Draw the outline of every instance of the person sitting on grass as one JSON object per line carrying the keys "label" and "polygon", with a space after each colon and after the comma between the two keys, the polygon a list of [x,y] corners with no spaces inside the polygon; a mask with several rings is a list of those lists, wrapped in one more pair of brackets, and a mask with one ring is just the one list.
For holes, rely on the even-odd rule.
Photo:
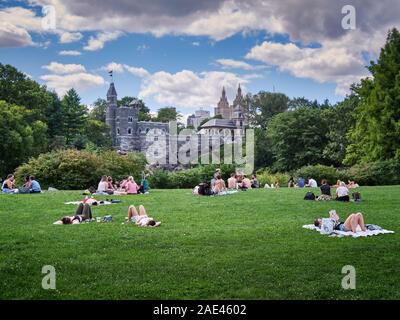
{"label": "person sitting on grass", "polygon": [[130,195],[134,195],[138,194],[139,187],[135,181],[133,177],[134,176],[129,176],[128,181],[125,186],[127,194]]}
{"label": "person sitting on grass", "polygon": [[131,205],[128,210],[128,223],[130,222],[134,222],[137,226],[144,227],[158,227],[161,223],[162,222],[157,222],[152,218],[148,216],[146,210],[143,205],[139,205],[139,214],[135,206]]}
{"label": "person sitting on grass", "polygon": [[[366,228],[363,215],[361,212],[355,213],[350,214],[346,220],[344,221],[346,222],[340,222],[339,216],[337,215],[335,210],[331,210],[330,213],[330,218],[335,221],[334,231],[335,230],[346,232],[350,232],[357,233],[357,229],[358,225],[360,227],[362,231],[366,231]],[[319,228],[321,228],[322,224],[322,218],[319,218],[314,221],[314,225]]]}
{"label": "person sitting on grass", "polygon": [[213,189],[213,194],[217,195],[220,194],[224,193],[226,191],[226,187],[225,182],[220,175],[217,175],[215,181],[216,179],[215,184]]}
{"label": "person sitting on grass", "polygon": [[318,186],[318,185],[315,179],[311,178],[308,178],[308,185],[307,183],[306,187],[315,188],[319,187]]}
{"label": "person sitting on grass", "polygon": [[257,178],[257,175],[255,174],[252,175],[251,183],[251,187],[254,188],[259,188],[259,182]]}
{"label": "person sitting on grass", "polygon": [[350,181],[349,179],[348,183],[347,188],[350,189],[358,188],[360,186],[354,181]]}
{"label": "person sitting on grass", "polygon": [[320,201],[328,201],[332,199],[331,191],[331,187],[330,186],[327,182],[326,180],[322,180],[322,182],[320,187],[321,195],[315,200]]}
{"label": "person sitting on grass", "polygon": [[102,195],[108,195],[107,191],[108,189],[108,177],[104,175],[101,178],[101,180],[98,185],[97,192],[97,194]]}
{"label": "person sitting on grass", "polygon": [[15,179],[13,174],[9,174],[7,177],[7,179],[3,182],[2,187],[2,192],[5,193],[13,194],[14,193],[18,193],[18,189],[16,189],[15,184]]}
{"label": "person sitting on grass", "polygon": [[302,188],[305,186],[305,182],[303,178],[301,177],[299,177],[297,183],[297,187]]}
{"label": "person sitting on grass", "polygon": [[93,218],[92,215],[91,208],[89,204],[86,204],[80,203],[76,211],[74,216],[65,216],[60,220],[55,222],[54,224],[58,225],[63,224],[79,224],[88,220],[90,220]]}
{"label": "person sitting on grass", "polygon": [[232,173],[230,178],[227,181],[228,185],[228,189],[233,190],[233,189],[237,189],[237,183],[236,174],[234,173]]}
{"label": "person sitting on grass", "polygon": [[252,188],[251,184],[251,180],[246,176],[248,175],[244,175],[241,183],[239,186],[240,186],[240,188],[245,190],[250,189]]}
{"label": "person sitting on grass", "polygon": [[149,192],[150,188],[149,183],[147,179],[146,175],[143,175],[140,186],[139,191],[140,193],[145,194]]}
{"label": "person sitting on grass", "polygon": [[41,193],[41,187],[38,181],[37,182],[34,176],[30,176],[30,183],[31,187],[30,189],[30,193]]}
{"label": "person sitting on grass", "polygon": [[349,192],[348,188],[347,188],[345,183],[343,182],[341,182],[339,187],[336,190],[336,199],[337,201],[348,202],[350,201]]}

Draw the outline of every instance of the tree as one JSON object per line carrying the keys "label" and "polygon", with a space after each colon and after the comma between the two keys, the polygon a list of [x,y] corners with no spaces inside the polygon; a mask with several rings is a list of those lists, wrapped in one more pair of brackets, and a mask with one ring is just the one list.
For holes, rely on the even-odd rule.
{"label": "tree", "polygon": [[45,150],[47,143],[47,135],[46,137],[47,128],[46,124],[38,120],[32,122],[28,121],[33,111],[27,110],[23,107],[8,103],[4,101],[0,101],[0,136],[2,137],[2,141],[0,145],[0,174],[3,176],[14,171],[17,166],[32,156],[36,156]]}
{"label": "tree", "polygon": [[296,110],[280,113],[273,117],[269,124],[267,131],[267,136],[271,142],[271,150],[275,161],[274,166],[275,170],[286,171],[296,169],[306,165],[321,164],[325,164],[326,160],[323,156],[323,151],[328,141],[327,136],[328,127],[327,120],[323,115],[322,109],[306,108],[301,108]]}
{"label": "tree", "polygon": [[158,110],[158,114],[156,118],[156,121],[161,122],[178,121],[181,116],[178,112],[177,112],[175,107],[163,107],[165,108],[161,108]]}
{"label": "tree", "polygon": [[107,101],[104,99],[99,98],[93,103],[93,107],[89,114],[89,117],[95,120],[101,121],[104,122],[106,121]]}
{"label": "tree", "polygon": [[36,82],[30,79],[26,75],[10,65],[4,65],[0,63],[0,99],[12,104],[20,106],[32,111],[29,115],[31,121],[39,120],[43,122],[47,122],[47,116],[52,113],[54,99],[54,95],[47,91],[46,87],[40,85]]}
{"label": "tree", "polygon": [[248,106],[248,115],[250,124],[263,128],[267,128],[269,122],[274,115],[284,112],[288,110],[289,98],[285,94],[279,93],[275,93],[260,91],[258,94],[251,96],[248,95],[246,98]]}
{"label": "tree", "polygon": [[90,142],[99,148],[110,148],[112,144],[109,127],[103,122],[98,120],[89,118],[86,122],[85,126],[85,130],[84,133],[87,138],[87,141]]}
{"label": "tree", "polygon": [[[151,121],[152,119],[150,112],[150,109],[146,106],[145,102],[140,99],[138,99],[139,109],[139,121]],[[128,106],[135,98],[133,97],[128,96],[124,97],[120,100],[118,100],[118,106]]]}
{"label": "tree", "polygon": [[63,117],[64,133],[66,140],[66,145],[71,146],[73,142],[79,135],[83,133],[85,124],[86,116],[87,111],[85,106],[80,104],[80,97],[74,89],[70,89],[63,98],[61,103],[62,107]]}
{"label": "tree", "polygon": [[323,117],[328,120],[328,128],[327,137],[328,141],[323,151],[323,156],[328,163],[337,167],[342,166],[346,153],[347,146],[349,145],[348,131],[355,125],[355,116],[354,112],[359,102],[359,98],[353,94],[345,98],[345,100],[332,107],[328,108],[323,111]]}
{"label": "tree", "polygon": [[360,163],[392,159],[400,154],[400,40],[400,34],[398,30],[394,28],[388,32],[386,44],[381,50],[380,55],[376,63],[372,61],[368,68],[372,75],[372,78],[361,79],[361,83],[352,87],[353,92],[359,97],[360,101],[356,110],[356,123],[354,128],[350,132],[350,138],[352,142],[348,147],[346,156],[345,163],[349,165]]}

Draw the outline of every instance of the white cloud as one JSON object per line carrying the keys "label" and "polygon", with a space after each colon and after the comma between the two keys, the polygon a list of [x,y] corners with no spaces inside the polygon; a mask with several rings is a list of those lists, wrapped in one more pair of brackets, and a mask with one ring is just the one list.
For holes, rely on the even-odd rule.
{"label": "white cloud", "polygon": [[301,48],[292,43],[283,44],[266,41],[265,42],[252,48],[245,58],[261,61],[270,65],[277,66],[280,71],[288,72],[296,77],[303,78],[309,78],[321,83],[332,82],[337,84],[336,94],[341,95],[345,95],[348,91],[351,84],[368,75],[368,73],[364,66],[365,62],[362,58],[361,54],[358,50],[357,46],[345,46],[342,41],[327,41],[319,48]]}
{"label": "white cloud", "polygon": [[87,45],[83,49],[87,51],[96,51],[101,49],[104,47],[105,43],[117,39],[123,35],[123,33],[119,31],[113,31],[111,32],[102,32],[97,34],[96,37],[90,37],[90,38]]}
{"label": "white cloud", "polygon": [[200,46],[200,42],[194,41],[196,42],[192,42],[192,45],[197,47]]}
{"label": "white cloud", "polygon": [[79,64],[63,64],[56,62],[52,62],[48,65],[41,67],[48,70],[56,74],[69,74],[86,72],[86,70],[84,66]]}
{"label": "white cloud", "polygon": [[139,67],[140,68],[127,65],[124,65],[124,67],[127,71],[133,75],[134,75],[141,78],[148,77],[150,74],[146,69]]}
{"label": "white cloud", "polygon": [[246,62],[237,60],[229,59],[219,59],[215,62],[219,65],[224,69],[235,69],[252,70],[263,69],[266,67],[264,66],[254,66]]}
{"label": "white cloud", "polygon": [[188,70],[183,70],[174,74],[163,71],[156,72],[143,80],[139,94],[139,97],[143,99],[148,98],[152,98],[160,104],[169,105],[186,108],[195,108],[213,106],[218,102],[221,95],[222,86],[225,86],[227,93],[233,99],[239,84],[247,84],[247,80],[229,72],[203,72],[198,74]]}
{"label": "white cloud", "polygon": [[125,71],[135,76],[142,78],[148,77],[150,74],[147,70],[141,67],[136,67],[125,64],[123,64],[115,62],[112,62],[107,65],[102,67],[101,70],[106,71],[113,71],[117,73],[124,73]]}
{"label": "white cloud", "polygon": [[26,46],[33,45],[32,39],[29,33],[24,29],[11,24],[6,22],[0,22],[0,47],[22,47]]}
{"label": "white cloud", "polygon": [[80,56],[81,54],[81,52],[80,51],[68,50],[64,50],[59,52],[59,55],[66,56]]}
{"label": "white cloud", "polygon": [[78,32],[62,32],[60,35],[60,43],[64,43],[63,44],[75,42],[81,40],[83,37],[82,33]]}
{"label": "white cloud", "polygon": [[101,70],[109,72],[110,71],[112,71],[116,73],[122,73],[126,70],[124,70],[124,66],[122,64],[114,62],[112,62],[107,65],[102,67]]}
{"label": "white cloud", "polygon": [[69,89],[74,88],[79,92],[88,90],[97,87],[106,85],[104,79],[100,76],[88,73],[76,73],[72,74],[60,75],[54,74],[44,75],[39,78],[44,80],[49,88],[53,89],[61,96],[65,95],[65,94]]}

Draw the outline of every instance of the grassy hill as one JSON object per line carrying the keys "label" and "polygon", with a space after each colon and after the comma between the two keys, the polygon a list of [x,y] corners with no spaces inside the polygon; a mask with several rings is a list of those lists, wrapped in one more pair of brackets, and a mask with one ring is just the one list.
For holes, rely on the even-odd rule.
{"label": "grassy hill", "polygon": [[[123,203],[93,208],[94,216],[113,215],[114,222],[108,224],[92,223],[79,225],[59,226],[51,225],[56,220],[75,211],[75,206],[62,204],[67,201],[76,201],[84,198],[79,191],[48,193],[37,195],[0,195],[0,299],[253,299],[399,299],[400,266],[400,187],[360,187],[363,203],[316,202],[303,200],[305,189],[252,190],[222,197],[194,197],[189,190],[154,190],[148,195],[113,197]],[[315,217],[328,216],[328,209],[336,209],[342,218],[353,212],[363,211],[367,223],[377,224],[397,233],[369,238],[331,238],[302,228],[303,224],[312,223]],[[122,224],[130,204],[144,204],[150,215],[163,223],[160,228],[150,229]],[[357,273],[357,290],[343,290],[341,286],[343,275],[341,271],[344,265],[354,265]],[[53,265],[57,271],[56,290],[44,290],[41,285],[43,276],[41,270],[44,265]],[[103,199],[112,197],[97,197]]]}

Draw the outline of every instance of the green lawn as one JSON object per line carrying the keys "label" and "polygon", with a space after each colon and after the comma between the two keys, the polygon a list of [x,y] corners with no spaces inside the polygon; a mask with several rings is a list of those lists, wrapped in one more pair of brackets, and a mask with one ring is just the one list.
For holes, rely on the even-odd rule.
{"label": "green lawn", "polygon": [[[119,197],[124,203],[94,208],[94,216],[112,214],[115,222],[107,224],[90,223],[81,225],[59,226],[51,225],[55,220],[74,211],[75,207],[62,202],[81,200],[81,192],[62,192],[37,195],[0,195],[0,299],[360,299],[400,299],[400,186],[392,187],[361,187],[363,203],[314,202],[302,200],[305,190],[283,188],[278,190],[254,190],[223,197],[194,197],[189,190],[153,190],[149,195]],[[342,217],[354,211],[364,212],[367,223],[377,224],[396,233],[368,238],[330,238],[302,228],[303,224],[311,223],[315,217],[325,215],[334,207]],[[161,228],[149,229],[122,224],[129,204],[144,204],[151,215],[163,222]],[[357,272],[357,290],[343,290],[341,286],[343,265],[353,265]],[[53,265],[57,272],[57,290],[44,290],[41,286],[43,265]]]}

